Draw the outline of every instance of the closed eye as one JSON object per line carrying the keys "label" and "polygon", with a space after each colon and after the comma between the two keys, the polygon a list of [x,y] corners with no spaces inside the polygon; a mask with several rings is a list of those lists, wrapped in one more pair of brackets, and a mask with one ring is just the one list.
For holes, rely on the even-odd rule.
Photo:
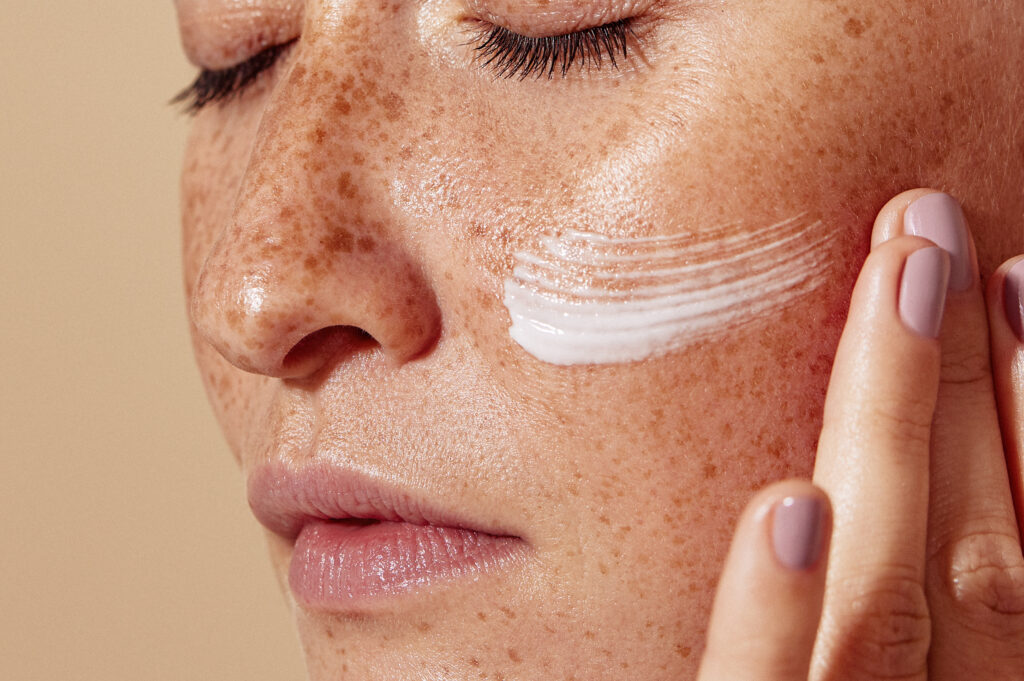
{"label": "closed eye", "polygon": [[632,19],[626,18],[603,25],[561,35],[533,37],[519,34],[500,26],[491,25],[481,30],[474,49],[482,65],[492,69],[499,77],[524,79],[531,76],[552,78],[556,73],[564,78],[574,67],[582,71],[592,68],[599,69],[606,63],[615,70],[629,57],[629,50],[636,42],[632,27]]}
{"label": "closed eye", "polygon": [[180,92],[171,100],[171,104],[183,104],[186,112],[190,114],[197,113],[209,104],[226,102],[242,93],[245,89],[257,81],[260,75],[272,67],[282,55],[295,41],[280,44],[268,47],[247,60],[229,68],[215,70],[203,69],[192,83]]}

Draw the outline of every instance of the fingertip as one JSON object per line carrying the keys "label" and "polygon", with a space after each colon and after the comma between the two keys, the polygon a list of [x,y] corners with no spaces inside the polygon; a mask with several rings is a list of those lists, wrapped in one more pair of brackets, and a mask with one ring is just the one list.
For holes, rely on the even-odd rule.
{"label": "fingertip", "polygon": [[990,330],[996,344],[1009,347],[1024,344],[1024,254],[1005,261],[989,278],[986,289],[986,299],[989,309]]}
{"label": "fingertip", "polygon": [[826,544],[826,512],[823,500],[815,496],[787,496],[775,505],[772,512],[771,535],[771,542],[775,559],[781,567],[790,571],[803,572],[813,571],[821,564]]}
{"label": "fingertip", "polygon": [[872,251],[884,243],[901,235],[915,235],[929,239],[949,253],[951,270],[949,284],[951,292],[962,293],[973,290],[979,279],[976,250],[972,234],[960,202],[954,196],[937,190],[921,188],[904,192],[891,200],[882,209],[876,219],[872,234],[871,245]]}
{"label": "fingertip", "polygon": [[821,614],[832,523],[831,505],[825,492],[806,480],[788,480],[774,484],[758,493],[747,506],[739,524],[720,580],[708,634],[708,644],[701,670],[700,679],[744,678],[777,679],[805,679]]}
{"label": "fingertip", "polygon": [[948,254],[929,240],[920,236],[900,235],[881,244],[868,255],[853,292],[847,325],[852,337],[861,339],[876,338],[882,345],[877,348],[890,347],[906,338],[906,331],[912,331],[913,335],[934,342],[939,330],[944,310],[949,270]]}
{"label": "fingertip", "polygon": [[917,188],[910,190],[904,191],[888,201],[879,212],[875,220],[872,232],[871,243],[872,251],[878,246],[905,233],[903,228],[905,211],[917,200],[929,194],[940,193],[939,190],[928,188]]}

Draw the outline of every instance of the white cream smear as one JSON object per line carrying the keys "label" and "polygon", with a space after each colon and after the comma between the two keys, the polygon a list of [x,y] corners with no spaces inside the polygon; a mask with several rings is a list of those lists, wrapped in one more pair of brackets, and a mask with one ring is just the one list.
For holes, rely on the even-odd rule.
{"label": "white cream smear", "polygon": [[658,356],[722,334],[778,310],[819,287],[827,277],[824,245],[830,237],[820,221],[801,215],[758,230],[744,230],[737,224],[677,235],[634,238],[608,236],[574,229],[540,237],[538,253],[517,252],[512,275],[504,281],[504,302],[511,317],[510,335],[522,348],[541,361],[559,365],[622,363]]}

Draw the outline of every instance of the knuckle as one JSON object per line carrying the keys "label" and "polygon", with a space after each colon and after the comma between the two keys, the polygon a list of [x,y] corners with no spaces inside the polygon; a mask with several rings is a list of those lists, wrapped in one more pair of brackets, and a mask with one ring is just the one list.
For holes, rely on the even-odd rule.
{"label": "knuckle", "polygon": [[1018,538],[1005,532],[982,529],[957,539],[938,553],[938,569],[932,571],[937,579],[942,598],[958,619],[977,632],[999,640],[1024,638],[1024,562]]}
{"label": "knuckle", "polygon": [[875,401],[864,407],[861,418],[872,426],[864,432],[885,433],[887,438],[899,445],[910,446],[927,446],[930,441],[934,403],[929,401],[908,396],[895,400],[881,400]]}
{"label": "knuckle", "polygon": [[945,348],[942,356],[941,377],[941,383],[948,385],[953,385],[969,392],[991,391],[991,361],[986,344],[981,351],[973,348]]}
{"label": "knuckle", "polygon": [[927,659],[931,636],[930,615],[924,587],[918,578],[909,576],[908,570],[903,570],[906,576],[898,575],[863,585],[853,586],[853,590],[839,589],[846,602],[841,624],[840,667],[848,671],[857,670],[873,679],[904,679],[923,675],[927,668]]}

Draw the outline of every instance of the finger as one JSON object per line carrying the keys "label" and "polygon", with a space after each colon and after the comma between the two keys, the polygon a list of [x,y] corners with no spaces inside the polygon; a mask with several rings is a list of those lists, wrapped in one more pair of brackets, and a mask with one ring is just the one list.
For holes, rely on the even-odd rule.
{"label": "finger", "polygon": [[952,274],[941,336],[942,360],[938,396],[932,428],[926,592],[932,615],[932,645],[929,660],[929,678],[938,681],[972,677],[998,679],[1024,656],[1016,637],[1024,628],[1024,622],[1008,610],[1020,608],[1020,599],[1014,595],[1012,570],[1018,569],[1022,561],[998,419],[992,376],[988,332],[988,315],[980,284],[971,236],[960,204],[949,195],[926,190],[903,210],[903,231],[931,239],[950,253]]}
{"label": "finger", "polygon": [[987,295],[995,388],[1012,494],[1015,504],[1018,530],[1024,529],[1024,255],[1009,261],[999,268],[989,280]]}
{"label": "finger", "polygon": [[923,586],[928,500],[929,440],[939,376],[940,348],[937,339],[949,274],[948,255],[929,241],[904,235],[880,245],[868,257],[855,286],[847,323],[837,352],[825,404],[824,422],[813,479],[829,494],[836,512],[823,619],[814,664],[815,679],[924,679],[929,639],[928,615]]}
{"label": "finger", "polygon": [[764,490],[747,507],[738,525],[718,588],[708,634],[708,641],[698,678],[702,681],[806,681],[820,615],[826,568],[826,558],[831,528],[831,516],[827,496],[808,482],[786,481]]}

